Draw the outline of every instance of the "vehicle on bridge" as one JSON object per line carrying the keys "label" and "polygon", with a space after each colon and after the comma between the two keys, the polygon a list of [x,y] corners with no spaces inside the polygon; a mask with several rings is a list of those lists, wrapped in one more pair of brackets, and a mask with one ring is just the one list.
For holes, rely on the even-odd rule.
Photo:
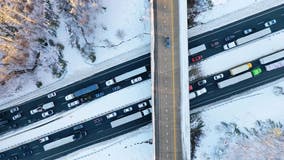
{"label": "vehicle on bridge", "polygon": [[99,89],[99,88],[98,84],[94,84],[92,85],[87,87],[74,92],[75,93],[68,94],[70,95],[65,96],[65,100],[68,101],[69,101],[75,98],[75,97],[79,97],[86,94],[90,93]]}

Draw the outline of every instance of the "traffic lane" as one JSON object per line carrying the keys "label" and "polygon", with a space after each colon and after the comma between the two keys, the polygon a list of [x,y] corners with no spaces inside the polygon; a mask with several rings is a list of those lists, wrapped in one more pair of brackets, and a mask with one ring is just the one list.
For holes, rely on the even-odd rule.
{"label": "traffic lane", "polygon": [[223,100],[232,96],[254,88],[268,83],[276,80],[280,78],[284,77],[284,68],[280,69],[277,69],[273,71],[267,72],[263,72],[262,74],[241,82],[221,89],[214,90],[214,92],[210,92],[213,94],[208,93],[195,99],[190,100],[190,105],[191,103],[190,109],[194,109],[220,100]]}
{"label": "traffic lane", "polygon": [[40,159],[45,160],[52,160],[56,158],[59,158],[75,151],[91,145],[94,144],[105,141],[110,139],[124,134],[135,130],[150,123],[151,123],[151,115],[132,122],[125,126],[112,129],[108,129],[99,133],[92,135],[85,139],[78,141],[78,143],[69,144],[68,146],[64,146],[67,148],[54,149],[49,152],[45,152],[41,154],[30,160],[36,160]]}
{"label": "traffic lane", "polygon": [[[53,114],[56,114],[56,112],[60,112],[70,109],[65,106],[64,104],[63,108],[60,104],[64,103],[65,102],[65,98],[64,97],[68,94],[73,92],[79,89],[86,87],[95,83],[99,83],[104,84],[105,81],[113,77],[111,74],[115,73],[116,75],[115,76],[133,69],[138,68],[138,66],[150,65],[150,54],[147,54],[130,61],[131,62],[124,63],[117,66],[109,69],[105,71],[101,72],[83,80],[67,86],[56,91],[57,92],[57,96],[52,99],[48,99],[45,95],[24,103],[23,104],[18,106],[21,110],[16,113],[11,114],[10,112],[10,108],[2,111],[1,114],[1,119],[3,119],[7,120],[10,124],[9,126],[0,128],[0,132],[5,132],[5,133],[9,131],[38,121],[43,119],[43,118],[40,114],[34,115],[30,115],[30,110],[38,107],[43,104],[53,101],[55,105],[55,110],[57,111]],[[15,121],[10,118],[14,115],[21,112],[22,118],[19,119]]]}
{"label": "traffic lane", "polygon": [[[72,101],[80,101],[79,105],[74,106],[70,108],[66,105],[71,102],[67,102],[64,100],[62,100],[60,104],[55,107],[48,110],[51,110],[55,113],[50,116],[43,118],[42,113],[46,112],[46,111],[33,114],[34,115],[31,115],[30,114],[29,109],[26,114],[26,115],[30,115],[30,117],[30,118],[23,116],[22,118],[15,121],[12,121],[13,123],[13,125],[17,125],[17,127],[22,126],[26,126],[34,122],[42,120],[52,116],[55,114],[72,109],[82,104],[82,103],[86,103],[90,101],[92,101],[99,98],[103,96],[114,92],[134,84],[132,84],[131,79],[138,77],[141,77],[141,81],[137,82],[138,83],[139,83],[150,78],[150,72],[146,72],[141,74],[140,74],[132,78],[127,79],[124,81],[118,83],[109,87],[108,87],[103,91],[97,91],[90,94],[88,94],[88,96],[90,100],[83,102],[82,101],[82,97],[78,98],[76,98]],[[6,128],[0,128],[0,131],[4,131],[3,132],[10,126],[6,126]],[[43,125],[51,122],[49,121],[45,121],[47,122],[40,124]],[[86,99],[86,96],[82,96],[85,97]],[[11,126],[11,121],[10,123]]]}
{"label": "traffic lane", "polygon": [[[217,28],[211,31],[198,35],[189,38],[189,43],[194,43],[194,42],[207,37],[210,36],[226,31],[239,26],[242,26],[242,28],[238,28],[242,30],[248,28],[247,23],[252,24],[257,24],[260,22],[262,22],[273,19],[273,17],[278,16],[283,16],[284,12],[284,4],[277,6],[262,12],[258,13],[254,15],[249,16],[243,19],[241,19],[235,22],[231,23],[219,28]],[[235,28],[234,31],[236,31]]]}
{"label": "traffic lane", "polygon": [[[201,45],[201,44],[205,44],[207,48],[206,50],[196,54],[197,55],[189,56],[189,60],[190,64],[193,63],[191,58],[201,55],[203,60],[218,53],[224,51],[223,46],[224,45],[239,38],[246,36],[243,32],[245,29],[252,28],[254,33],[261,30],[265,28],[264,23],[273,19],[277,19],[277,23],[271,26],[270,27],[272,32],[275,32],[280,30],[284,28],[284,23],[282,23],[283,16],[280,14],[284,14],[284,10],[282,7],[281,10],[277,10],[277,11],[278,12],[273,15],[266,15],[260,18],[256,18],[249,22],[238,25],[233,28],[231,28],[231,24],[229,24],[229,27],[221,27],[224,28],[228,28],[223,30],[221,29],[215,29],[218,30],[213,33],[215,34],[207,33],[209,34],[205,37],[189,43],[190,48]],[[231,40],[226,42],[224,38],[229,35],[236,35],[234,36],[236,37]],[[215,42],[214,43],[218,42],[220,44],[215,47],[210,46],[211,43]]]}
{"label": "traffic lane", "polygon": [[[29,153],[31,153],[31,151],[34,156],[41,154],[41,152],[48,152],[54,150],[56,151],[58,148],[57,146],[55,149],[44,151],[43,146],[49,143],[69,136],[73,134],[78,131],[87,131],[87,135],[91,135],[96,133],[100,133],[100,134],[106,130],[106,129],[110,129],[112,128],[110,124],[112,121],[137,113],[143,114],[142,119],[146,117],[147,117],[151,118],[151,114],[144,114],[144,109],[148,110],[151,106],[150,99],[148,98],[130,105],[125,107],[125,106],[115,111],[112,111],[101,116],[96,118],[94,118],[88,121],[75,126],[69,126],[69,127],[55,133],[48,135],[48,140],[44,142],[39,143],[41,142],[39,140],[35,140],[29,143],[27,143],[9,150],[7,150],[3,153],[0,153],[0,157],[3,158],[3,157],[8,158],[13,156],[17,156],[19,158],[25,157],[30,158],[30,154],[28,157],[23,155]],[[134,121],[127,122],[122,124],[121,127],[128,125],[134,125],[135,127],[137,121],[133,120]],[[116,112],[117,116],[115,116],[111,118],[107,118],[108,114]],[[131,107],[132,107],[132,111],[125,112],[125,109]],[[119,130],[118,131],[114,130],[114,131],[119,132]],[[118,128],[114,127],[116,128],[115,129],[120,129]]]}

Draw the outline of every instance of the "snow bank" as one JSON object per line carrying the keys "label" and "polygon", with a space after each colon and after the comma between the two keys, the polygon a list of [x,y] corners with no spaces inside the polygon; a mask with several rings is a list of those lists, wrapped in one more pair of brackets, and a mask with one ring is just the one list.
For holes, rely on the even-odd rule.
{"label": "snow bank", "polygon": [[249,128],[254,127],[256,120],[263,120],[270,119],[274,121],[284,121],[283,112],[284,112],[283,103],[283,95],[277,97],[273,92],[273,86],[279,86],[283,87],[284,85],[283,78],[281,82],[275,83],[271,83],[267,85],[268,87],[262,89],[245,95],[240,96],[228,101],[211,106],[213,109],[208,110],[201,113],[202,119],[204,121],[205,127],[202,129],[205,135],[201,139],[200,147],[197,148],[196,156],[196,160],[202,160],[206,159],[210,157],[214,159],[214,149],[218,144],[218,140],[223,135],[216,130],[216,126],[219,125],[222,121],[227,122],[232,122],[237,124],[241,128],[245,127]]}

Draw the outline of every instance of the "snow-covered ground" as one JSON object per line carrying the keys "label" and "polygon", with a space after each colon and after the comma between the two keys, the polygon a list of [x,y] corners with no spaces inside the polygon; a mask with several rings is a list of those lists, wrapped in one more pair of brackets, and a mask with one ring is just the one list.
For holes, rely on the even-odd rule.
{"label": "snow-covered ground", "polygon": [[135,131],[126,134],[98,144],[93,145],[82,150],[79,150],[73,153],[58,159],[59,160],[92,160],[96,159],[105,160],[118,160],[122,159],[129,160],[148,160],[152,159],[153,154],[152,135],[152,124],[149,124]]}
{"label": "snow-covered ground", "polygon": [[[85,72],[96,69],[93,64],[103,64],[106,60],[113,59],[129,51],[143,46],[150,43],[150,4],[148,0],[137,1],[137,0],[114,1],[108,0],[103,0],[100,5],[107,7],[106,11],[96,15],[96,23],[94,43],[96,47],[96,62],[92,64],[86,61],[80,54],[77,49],[71,47],[67,30],[62,16],[60,25],[57,31],[58,41],[65,45],[63,52],[64,58],[67,62],[67,72],[60,81],[63,81],[67,78],[71,78],[78,75],[77,73]],[[103,113],[110,111],[137,101],[144,98],[151,97],[151,82],[149,80],[138,84],[116,92],[89,103],[81,106],[67,113],[63,113],[64,117],[58,120],[38,128],[16,135],[11,138],[5,138],[1,137],[0,142],[0,150],[10,146],[17,145],[41,137],[46,134],[60,130],[66,126],[81,122],[85,120]],[[124,156],[123,151],[128,155],[135,152],[132,157],[127,155],[124,159],[148,159],[152,156],[152,146],[145,142],[152,138],[152,128],[149,124],[148,126],[133,132],[94,146],[95,150],[91,149],[82,150],[76,153],[76,159],[94,159],[89,157],[95,157],[101,159],[116,159],[120,156]],[[13,82],[22,85],[16,92],[11,92],[8,98],[2,98],[0,102],[6,102],[17,97],[24,95],[37,89],[32,81]],[[43,81],[43,87],[55,82],[58,79],[48,76],[45,71],[40,71],[36,77]],[[32,80],[34,75],[26,76],[24,79]],[[74,155],[62,159],[74,159]],[[6,91],[13,86],[7,85]],[[61,118],[62,114],[57,116]],[[120,34],[118,37],[118,30]],[[9,135],[4,135],[8,137]],[[142,142],[142,144],[137,144]]]}
{"label": "snow-covered ground", "polygon": [[[212,4],[213,6],[212,8],[200,13],[195,19],[196,22],[201,23],[207,23],[213,20],[221,17],[233,12],[238,12],[238,10],[248,7],[248,6],[260,1],[263,1],[261,0],[212,0]],[[209,15],[211,16],[208,16]]]}
{"label": "snow-covered ground", "polygon": [[[87,62],[81,55],[78,49],[71,47],[69,34],[66,27],[66,23],[63,16],[60,19],[60,24],[57,33],[57,38],[56,40],[64,45],[63,55],[63,59],[67,61],[67,65],[66,72],[60,80],[64,81],[64,79],[78,76],[78,73],[82,71],[86,72],[89,70],[94,70],[94,64],[101,63],[109,59],[114,58],[122,54],[150,43],[150,4],[148,0],[137,1],[135,0],[117,1],[105,0],[100,2],[102,6],[106,6],[107,9],[103,12],[96,13],[96,26],[94,30],[94,36],[93,43],[95,44],[96,60],[93,64]],[[44,87],[52,84],[59,80],[44,69],[41,69],[31,74],[24,74],[17,78],[8,82],[7,85],[0,87],[0,103],[4,103],[27,94],[28,93],[36,91],[38,89],[35,84],[37,81],[41,81]],[[119,30],[122,36],[116,35]]]}
{"label": "snow-covered ground", "polygon": [[264,88],[250,93],[243,94],[240,96],[225,102],[212,106],[213,109],[208,110],[201,113],[202,120],[204,121],[205,127],[203,128],[204,136],[201,137],[200,145],[197,149],[196,156],[196,160],[214,159],[215,150],[218,146],[220,138],[224,135],[216,128],[223,122],[232,122],[237,124],[241,128],[245,127],[250,128],[254,127],[256,120],[265,120],[270,119],[277,122],[279,121],[283,123],[284,119],[283,115],[284,111],[283,105],[284,101],[283,99],[284,95],[276,96],[273,91],[273,86],[279,86],[284,87],[284,83],[283,80],[276,83],[272,83],[268,85]]}

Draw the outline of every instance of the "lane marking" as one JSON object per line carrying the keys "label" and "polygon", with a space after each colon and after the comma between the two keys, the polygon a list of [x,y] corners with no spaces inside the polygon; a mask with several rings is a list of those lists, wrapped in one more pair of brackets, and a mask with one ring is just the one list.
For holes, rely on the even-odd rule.
{"label": "lane marking", "polygon": [[174,67],[175,69],[174,55],[175,51],[174,50],[175,43],[174,42],[174,34],[175,36],[174,27],[174,9],[173,4],[174,6],[174,0],[171,0],[171,4],[170,2],[171,8],[171,31],[172,39],[171,37],[172,44],[171,48],[172,52],[172,83],[173,97],[173,109],[172,107],[173,111],[173,132],[174,130],[173,136],[174,140],[173,138],[174,144],[173,143],[174,155],[174,160],[177,160],[176,145],[176,109],[176,104],[175,93],[176,95],[175,88],[175,78]]}

